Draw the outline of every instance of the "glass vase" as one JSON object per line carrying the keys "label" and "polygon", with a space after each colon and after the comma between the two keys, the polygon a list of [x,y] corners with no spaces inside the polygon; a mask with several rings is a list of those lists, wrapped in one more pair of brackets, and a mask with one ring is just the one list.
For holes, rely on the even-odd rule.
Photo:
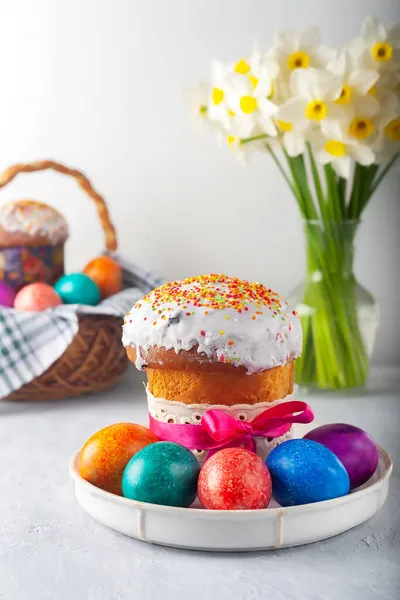
{"label": "glass vase", "polygon": [[374,347],[379,317],[378,304],[372,295],[357,282],[353,271],[354,255],[354,240],[359,221],[305,221],[307,264],[305,279],[289,296],[290,303],[296,307],[301,319],[303,331],[303,349],[302,356],[296,360],[295,378],[297,383],[304,387],[330,390],[363,387],[367,379],[370,360]]}

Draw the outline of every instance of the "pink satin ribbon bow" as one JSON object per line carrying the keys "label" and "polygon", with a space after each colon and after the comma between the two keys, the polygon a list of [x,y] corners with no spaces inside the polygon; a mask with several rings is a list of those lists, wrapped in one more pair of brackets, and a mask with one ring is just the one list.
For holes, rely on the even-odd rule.
{"label": "pink satin ribbon bow", "polygon": [[284,435],[291,427],[293,423],[300,423],[304,424],[312,422],[314,418],[312,410],[306,403],[299,401],[287,401],[265,410],[250,422],[243,422],[218,409],[211,409],[204,413],[199,425],[185,424],[180,424],[161,422],[149,415],[151,431],[161,440],[175,442],[180,444],[189,449],[209,450],[208,458],[217,451],[229,447],[241,447],[256,452],[256,447],[254,437],[266,437],[275,438]]}

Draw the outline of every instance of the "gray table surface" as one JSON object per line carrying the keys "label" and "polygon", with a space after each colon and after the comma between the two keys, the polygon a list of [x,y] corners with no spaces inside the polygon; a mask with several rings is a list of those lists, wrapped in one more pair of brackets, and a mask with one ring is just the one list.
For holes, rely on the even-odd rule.
{"label": "gray table surface", "polygon": [[75,504],[67,468],[68,458],[95,431],[111,423],[122,421],[146,422],[145,397],[140,376],[132,367],[117,388],[101,395],[76,400],[36,403],[0,403],[0,598],[10,600],[28,599],[37,600],[125,599],[146,600],[212,599],[332,600],[375,599],[396,600],[399,596],[400,523],[399,438],[400,412],[399,379],[397,369],[375,369],[372,373],[368,390],[361,394],[340,394],[306,398],[314,409],[318,423],[341,421],[356,424],[365,429],[392,455],[395,463],[388,500],[380,512],[369,521],[335,538],[301,547],[268,552],[232,554],[214,554],[157,547],[122,536],[93,521]]}

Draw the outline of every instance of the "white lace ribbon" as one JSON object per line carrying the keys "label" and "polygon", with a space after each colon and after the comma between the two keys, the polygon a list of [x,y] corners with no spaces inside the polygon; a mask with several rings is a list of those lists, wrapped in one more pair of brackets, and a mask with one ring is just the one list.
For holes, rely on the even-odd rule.
{"label": "white lace ribbon", "polygon": [[[164,422],[180,424],[200,424],[201,418],[204,413],[211,409],[217,409],[225,412],[240,421],[250,421],[264,411],[272,407],[292,399],[292,395],[286,396],[285,398],[271,402],[265,402],[253,404],[238,404],[230,406],[225,405],[195,404],[186,404],[182,402],[155,397],[150,391],[148,385],[146,389],[149,414],[155,419]],[[256,446],[258,455],[264,460],[272,450],[280,443],[292,437],[292,428],[285,434],[277,438],[261,437],[255,437]],[[204,462],[205,456],[207,451],[203,450],[192,450],[200,463]]]}

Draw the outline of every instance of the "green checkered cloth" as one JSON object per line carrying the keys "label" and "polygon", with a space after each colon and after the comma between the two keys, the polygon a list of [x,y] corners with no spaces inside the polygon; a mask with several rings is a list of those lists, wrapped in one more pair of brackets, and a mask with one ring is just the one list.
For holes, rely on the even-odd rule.
{"label": "green checkered cloth", "polygon": [[138,299],[160,284],[161,280],[152,273],[143,270],[118,255],[113,255],[122,266],[124,290],[105,300],[95,307],[79,305],[66,305],[36,313],[21,312],[0,307],[0,400],[42,374],[63,354],[78,331],[78,316],[91,314],[123,317]]}

